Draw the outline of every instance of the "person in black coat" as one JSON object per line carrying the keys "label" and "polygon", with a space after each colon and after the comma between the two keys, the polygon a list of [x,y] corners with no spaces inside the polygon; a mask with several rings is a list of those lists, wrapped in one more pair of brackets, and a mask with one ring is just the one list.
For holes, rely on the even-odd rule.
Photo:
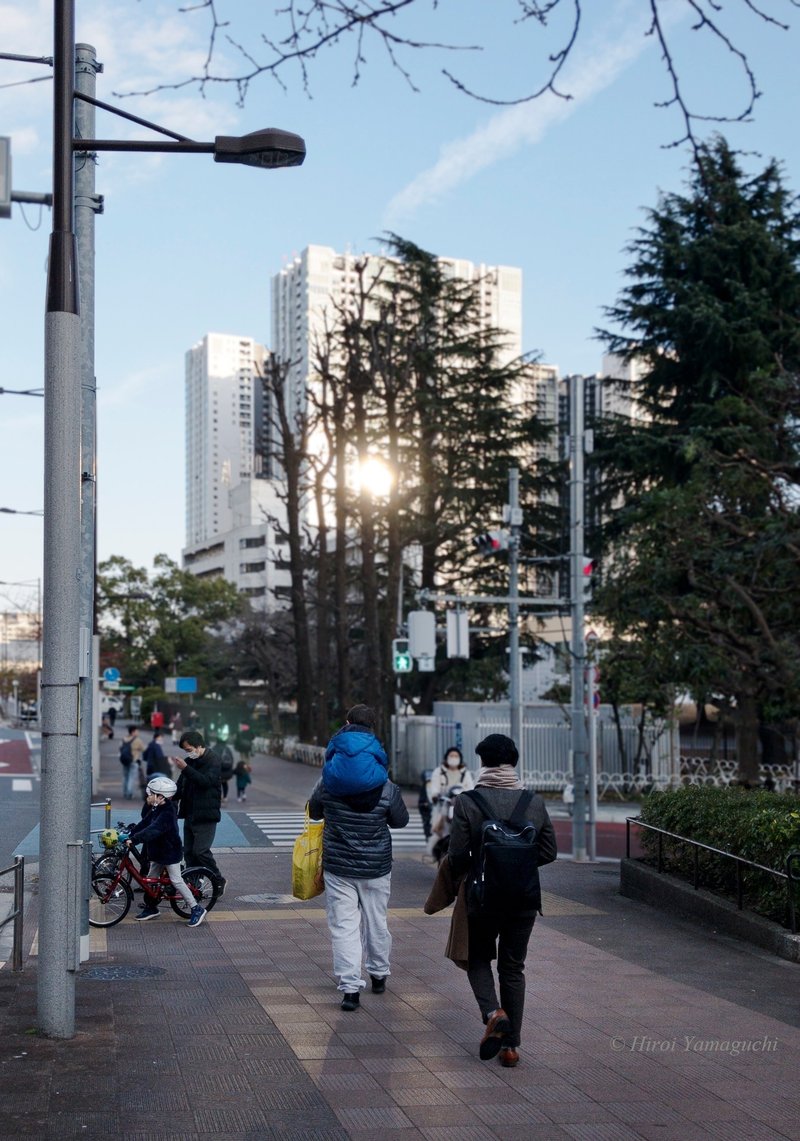
{"label": "person in black coat", "polygon": [[186,753],[185,758],[170,758],[179,771],[177,798],[179,802],[178,817],[184,821],[184,850],[186,866],[202,866],[209,870],[218,883],[218,895],[222,897],[226,885],[211,850],[217,825],[221,818],[221,760],[213,750],[205,746],[203,735],[197,730],[188,730],[181,735],[180,746]]}
{"label": "person in black coat", "polygon": [[[502,1066],[517,1066],[525,996],[524,969],[528,946],[536,915],[536,909],[518,909],[510,912],[468,914],[468,977],[486,1028],[478,1051],[483,1060],[499,1055]],[[489,805],[496,819],[509,821],[524,790],[516,771],[519,754],[514,741],[503,734],[491,734],[475,747],[483,765],[477,778],[476,789]],[[465,792],[456,798],[447,857],[454,883],[474,867],[481,848],[484,815],[470,792]],[[538,865],[544,865],[556,859],[557,847],[555,833],[542,797],[534,794],[525,811],[525,819],[535,825],[538,841]],[[500,1003],[491,964],[496,957],[500,996]]]}

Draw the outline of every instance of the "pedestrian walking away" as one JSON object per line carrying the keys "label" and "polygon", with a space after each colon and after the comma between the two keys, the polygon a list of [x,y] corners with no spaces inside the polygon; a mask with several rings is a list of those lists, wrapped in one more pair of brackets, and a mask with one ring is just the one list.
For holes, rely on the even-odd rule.
{"label": "pedestrian walking away", "polygon": [[[181,875],[181,863],[182,847],[178,828],[176,807],[173,800],[177,792],[177,785],[168,777],[157,775],[148,782],[145,808],[140,822],[129,827],[127,845],[131,847],[134,842],[146,842],[151,863],[148,875],[159,878],[164,867],[171,882],[190,910],[189,926],[196,927],[202,923],[207,912],[195,899]],[[141,911],[135,918],[141,922],[156,918],[160,913],[156,904],[147,901],[147,896]]]}
{"label": "pedestrian walking away", "polygon": [[134,725],[129,725],[127,733],[120,747],[119,759],[123,769],[123,777],[122,794],[124,799],[133,799],[135,782],[141,766],[141,760],[144,750],[144,744],[138,734],[138,728]]}
{"label": "pedestrian walking away", "polygon": [[[485,1026],[478,1053],[483,1060],[499,1056],[501,1064],[509,1068],[518,1065],[525,996],[525,961],[536,914],[542,911],[537,868],[556,859],[557,848],[554,830],[542,797],[524,790],[516,770],[519,754],[513,739],[501,734],[490,734],[475,749],[482,762],[475,789],[456,798],[446,864],[454,886],[466,877],[468,890],[459,892],[459,900],[467,909],[467,974]],[[491,963],[496,958],[500,1000]]]}
{"label": "pedestrian walking away", "polygon": [[348,711],[346,725],[330,741],[321,777],[313,789],[307,806],[312,820],[324,820],[323,863],[327,919],[332,942],[333,966],[343,1011],[354,1011],[359,1007],[361,990],[367,985],[362,973],[362,957],[375,995],[384,993],[389,974],[392,941],[387,919],[391,883],[392,843],[389,828],[403,828],[410,818],[398,786],[388,779],[386,755],[374,734],[375,714],[369,706],[359,705]]}
{"label": "pedestrian walking away", "polygon": [[202,733],[189,729],[181,735],[180,746],[186,753],[185,758],[172,757],[171,761],[179,771],[177,786],[178,815],[184,822],[184,852],[187,865],[206,867],[217,880],[219,898],[225,893],[226,881],[220,872],[211,850],[217,825],[221,818],[221,761],[217,754],[206,746]]}
{"label": "pedestrian walking away", "polygon": [[143,761],[146,767],[146,776],[149,778],[155,775],[163,775],[171,778],[171,768],[170,763],[164,752],[162,745],[162,731],[158,729],[153,732],[153,737],[144,750]]}
{"label": "pedestrian walking away", "polygon": [[247,797],[246,793],[248,785],[252,783],[251,770],[251,766],[245,759],[241,759],[236,765],[234,771],[234,775],[236,783],[237,797],[237,801],[242,802],[246,801]]}
{"label": "pedestrian walking away", "polygon": [[235,760],[233,752],[231,748],[221,736],[217,735],[214,739],[212,744],[213,750],[220,759],[221,769],[221,785],[222,799],[223,803],[228,799],[228,785],[234,774]]}

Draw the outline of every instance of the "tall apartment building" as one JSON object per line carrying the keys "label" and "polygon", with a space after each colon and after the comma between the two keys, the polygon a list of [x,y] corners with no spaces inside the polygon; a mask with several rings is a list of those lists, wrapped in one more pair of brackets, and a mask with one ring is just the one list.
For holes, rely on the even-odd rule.
{"label": "tall apartment building", "polygon": [[264,452],[265,411],[262,404],[261,385],[254,382],[264,363],[266,349],[251,338],[210,333],[186,353],[186,546],[192,548],[231,528],[232,520],[229,493],[241,481],[268,474],[263,458]]}
{"label": "tall apartment building", "polygon": [[[272,278],[271,344],[278,358],[292,363],[287,380],[287,396],[291,410],[312,371],[315,348],[327,322],[334,325],[336,309],[355,296],[357,284],[356,264],[366,261],[368,281],[380,273],[384,279],[390,276],[396,260],[380,254],[360,255],[338,252],[328,246],[310,245],[288,265]],[[514,267],[478,265],[463,259],[440,257],[439,262],[445,274],[462,280],[478,282],[480,291],[481,324],[505,331],[506,343],[502,355],[505,361],[522,355],[522,270]]]}
{"label": "tall apartment building", "polygon": [[265,362],[266,349],[252,338],[210,333],[186,353],[186,535],[183,562],[197,577],[224,577],[258,605],[269,606],[288,591],[288,575],[278,534],[284,514],[272,461],[270,408],[258,379]]}

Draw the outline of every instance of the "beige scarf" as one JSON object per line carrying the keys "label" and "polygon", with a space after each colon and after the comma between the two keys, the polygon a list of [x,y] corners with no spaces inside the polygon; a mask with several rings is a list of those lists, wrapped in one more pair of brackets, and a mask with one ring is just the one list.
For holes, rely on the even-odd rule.
{"label": "beige scarf", "polygon": [[479,772],[476,786],[480,787],[522,789],[524,785],[520,782],[515,766],[504,764],[499,766],[487,767],[482,767]]}

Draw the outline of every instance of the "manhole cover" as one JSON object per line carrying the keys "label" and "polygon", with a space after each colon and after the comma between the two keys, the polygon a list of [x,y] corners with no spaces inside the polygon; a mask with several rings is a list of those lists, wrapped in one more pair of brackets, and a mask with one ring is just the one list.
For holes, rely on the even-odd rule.
{"label": "manhole cover", "polygon": [[272,893],[263,893],[261,894],[242,896],[237,897],[238,901],[245,903],[258,904],[278,904],[295,903],[300,902],[291,895]]}
{"label": "manhole cover", "polygon": [[133,980],[156,977],[165,974],[165,968],[145,966],[120,966],[116,967],[96,966],[82,970],[80,974],[82,978],[101,981]]}

